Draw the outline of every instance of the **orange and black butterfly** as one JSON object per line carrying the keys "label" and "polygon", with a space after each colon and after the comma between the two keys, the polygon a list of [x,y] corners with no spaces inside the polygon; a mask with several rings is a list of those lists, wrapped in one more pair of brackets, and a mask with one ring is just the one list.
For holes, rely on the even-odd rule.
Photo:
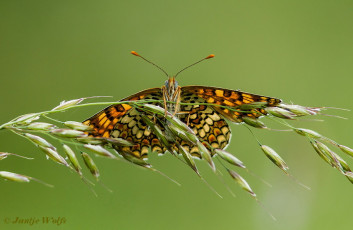
{"label": "orange and black butterfly", "polygon": [[[257,119],[261,116],[266,115],[264,108],[278,105],[282,101],[279,99],[257,95],[234,90],[205,86],[188,86],[180,87],[175,77],[184,70],[204,60],[214,57],[213,54],[183,69],[174,76],[170,77],[163,69],[147,60],[132,50],[131,53],[154,65],[165,73],[169,78],[161,88],[153,88],[142,91],[123,99],[122,101],[151,100],[157,100],[162,102],[156,102],[150,103],[160,106],[175,116],[190,127],[198,138],[205,146],[220,149],[226,148],[230,141],[231,133],[227,120],[237,123],[243,122],[243,117],[249,117]],[[115,138],[121,138],[131,142],[132,146],[112,146],[119,152],[128,153],[140,159],[145,158],[149,152],[155,152],[161,154],[165,153],[166,149],[161,143],[158,138],[142,119],[141,112],[131,105],[127,103],[110,105],[82,123],[90,126],[94,129],[89,135],[94,137]],[[176,143],[172,143],[174,151],[179,152],[178,146],[183,146],[186,151],[190,152],[193,156],[201,158],[200,152],[197,146],[189,142],[177,138]],[[227,108],[239,108],[239,106],[259,102],[264,105],[260,108],[255,108],[249,107],[248,111],[235,111]],[[155,125],[163,127],[160,122],[164,118],[159,116],[156,120],[156,115],[148,115],[150,119],[155,121]]]}

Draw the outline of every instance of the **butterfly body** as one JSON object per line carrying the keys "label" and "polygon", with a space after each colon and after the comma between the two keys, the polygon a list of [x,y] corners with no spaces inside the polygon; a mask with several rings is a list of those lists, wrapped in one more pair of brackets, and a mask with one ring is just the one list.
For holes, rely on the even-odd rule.
{"label": "butterfly body", "polygon": [[175,79],[175,77],[169,77],[165,84],[161,89],[163,94],[163,99],[165,102],[165,109],[170,113],[175,115],[179,110],[180,109],[179,105],[180,99],[181,87],[179,87],[178,83]]}

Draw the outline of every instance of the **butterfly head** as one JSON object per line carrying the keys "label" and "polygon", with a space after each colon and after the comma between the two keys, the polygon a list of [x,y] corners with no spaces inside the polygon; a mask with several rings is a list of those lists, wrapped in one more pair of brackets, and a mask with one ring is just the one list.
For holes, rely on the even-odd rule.
{"label": "butterfly head", "polygon": [[174,75],[173,77],[169,77],[168,80],[165,81],[165,86],[168,92],[171,94],[176,90],[178,86],[178,82],[176,81]]}

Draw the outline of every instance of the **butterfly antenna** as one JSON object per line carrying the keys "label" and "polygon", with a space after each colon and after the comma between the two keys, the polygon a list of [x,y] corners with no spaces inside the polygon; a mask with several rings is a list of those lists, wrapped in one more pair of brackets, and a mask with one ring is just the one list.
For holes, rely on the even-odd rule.
{"label": "butterfly antenna", "polygon": [[214,57],[215,55],[213,54],[211,54],[206,57],[188,66],[179,71],[174,77],[175,77],[182,72],[187,69],[203,61]]}
{"label": "butterfly antenna", "polygon": [[131,50],[131,54],[132,54],[143,59],[145,61],[153,65],[159,69],[168,77],[169,77],[168,73],[160,67],[154,63],[148,60],[142,56],[137,53],[138,52],[132,51]]}

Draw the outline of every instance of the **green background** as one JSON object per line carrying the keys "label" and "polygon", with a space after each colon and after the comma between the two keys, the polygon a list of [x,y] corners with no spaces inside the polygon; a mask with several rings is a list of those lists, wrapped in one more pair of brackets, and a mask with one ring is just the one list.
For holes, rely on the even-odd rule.
{"label": "green background", "polygon": [[[110,95],[114,99],[100,99],[107,101],[120,99],[144,89],[161,86],[166,79],[159,70],[128,53],[135,50],[164,68],[171,74],[213,52],[217,57],[186,71],[178,77],[180,85],[201,85],[223,87],[281,98],[288,103],[312,106],[328,106],[352,109],[353,42],[353,2],[348,0],[328,1],[273,1],[184,1],[120,1],[107,0],[97,1],[38,1],[0,0],[0,124],[21,114],[49,110],[63,100],[98,95]],[[352,225],[353,186],[342,176],[322,161],[310,146],[306,139],[293,133],[253,130],[261,142],[273,147],[287,162],[293,175],[303,183],[311,187],[311,191],[305,190],[279,170],[263,155],[252,135],[242,126],[232,125],[232,142],[227,150],[238,156],[252,171],[272,184],[272,189],[244,171],[238,170],[250,184],[265,207],[264,209],[225,175],[225,181],[238,196],[234,199],[219,180],[203,162],[199,162],[200,171],[208,181],[224,198],[220,199],[187,167],[169,156],[150,156],[153,165],[181,183],[181,188],[159,175],[123,162],[96,158],[105,185],[115,191],[109,194],[100,184],[95,187],[99,197],[94,197],[89,189],[79,178],[64,167],[46,160],[42,153],[30,143],[6,131],[0,131],[0,150],[35,157],[32,161],[11,157],[0,162],[0,169],[30,175],[55,185],[54,190],[36,183],[23,184],[0,181],[0,229],[28,229],[28,225],[6,224],[4,218],[65,217],[67,222],[61,226],[40,224],[31,227],[35,229],[267,229],[349,229]],[[296,126],[313,129],[341,143],[352,147],[353,112],[331,110],[326,113],[344,116],[350,120],[324,117],[325,122],[302,121],[293,122]],[[82,121],[103,107],[90,107],[56,115],[57,119]],[[276,216],[277,221],[273,221],[265,210]],[[92,179],[86,170],[87,178]]]}

